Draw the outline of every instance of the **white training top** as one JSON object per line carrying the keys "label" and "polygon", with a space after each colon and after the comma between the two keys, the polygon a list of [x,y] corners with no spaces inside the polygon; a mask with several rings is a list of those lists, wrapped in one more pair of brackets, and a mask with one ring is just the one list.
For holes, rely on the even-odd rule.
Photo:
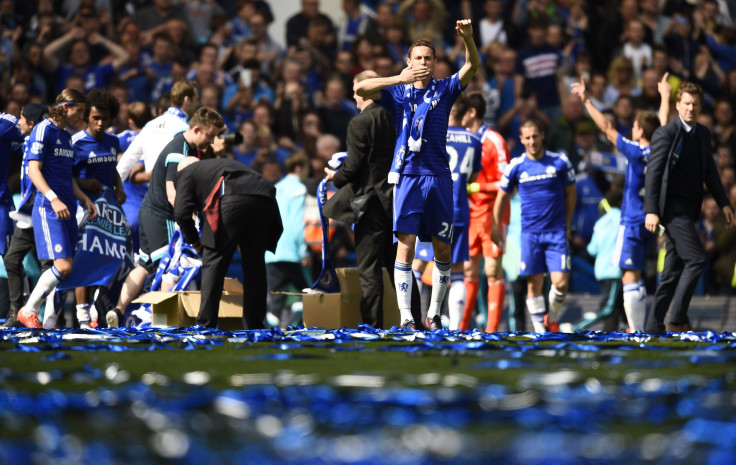
{"label": "white training top", "polygon": [[161,151],[175,135],[188,129],[187,115],[177,107],[170,107],[165,113],[146,124],[139,134],[131,143],[129,147],[118,161],[117,170],[122,180],[127,180],[134,165],[140,161],[144,162],[146,172],[151,172]]}

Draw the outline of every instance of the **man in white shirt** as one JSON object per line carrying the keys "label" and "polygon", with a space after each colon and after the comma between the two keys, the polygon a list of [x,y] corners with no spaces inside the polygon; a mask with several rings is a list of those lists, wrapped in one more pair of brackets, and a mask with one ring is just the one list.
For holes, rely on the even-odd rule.
{"label": "man in white shirt", "polygon": [[165,112],[145,125],[141,131],[118,161],[117,169],[121,179],[126,180],[130,175],[131,169],[140,161],[144,161],[146,177],[150,179],[150,174],[160,152],[173,137],[177,133],[187,130],[189,126],[188,121],[199,105],[198,91],[193,83],[186,81],[179,81],[174,84],[171,93],[172,106]]}
{"label": "man in white shirt", "polygon": [[479,24],[480,40],[480,47],[484,49],[493,42],[499,42],[508,46],[508,37],[505,28],[504,20],[502,16],[503,10],[503,2],[500,0],[486,0],[484,6],[486,16],[482,18]]}

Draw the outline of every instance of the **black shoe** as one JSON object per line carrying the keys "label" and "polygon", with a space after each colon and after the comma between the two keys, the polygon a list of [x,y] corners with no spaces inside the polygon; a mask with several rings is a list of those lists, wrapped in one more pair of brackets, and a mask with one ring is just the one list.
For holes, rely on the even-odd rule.
{"label": "black shoe", "polygon": [[686,322],[687,323],[671,323],[667,324],[667,331],[670,332],[690,332],[694,331],[690,324]]}
{"label": "black shoe", "polygon": [[436,330],[443,329],[442,323],[440,315],[436,315],[431,318],[431,320],[428,318],[425,319],[425,325],[428,331],[429,330]]}
{"label": "black shoe", "polygon": [[412,330],[412,331],[416,330],[416,328],[414,320],[408,319],[403,322],[403,323],[401,327],[402,329],[407,330]]}
{"label": "black shoe", "polygon": [[17,318],[17,311],[11,309],[11,311],[10,311],[7,319],[0,327],[6,328],[23,327],[24,325],[19,322]]}

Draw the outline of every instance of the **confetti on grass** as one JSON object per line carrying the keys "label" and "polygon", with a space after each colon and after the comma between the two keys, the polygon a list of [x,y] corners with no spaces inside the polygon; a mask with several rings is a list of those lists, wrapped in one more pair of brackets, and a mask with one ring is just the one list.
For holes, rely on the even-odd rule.
{"label": "confetti on grass", "polygon": [[499,463],[520,464],[555,463],[729,463],[736,452],[736,373],[736,333],[672,333],[659,335],[593,332],[568,334],[484,333],[473,331],[408,332],[395,328],[385,331],[363,326],[357,329],[326,330],[302,329],[227,332],[197,328],[90,330],[41,330],[13,329],[0,331],[0,463],[152,464],[157,463],[313,463],[336,464]]}

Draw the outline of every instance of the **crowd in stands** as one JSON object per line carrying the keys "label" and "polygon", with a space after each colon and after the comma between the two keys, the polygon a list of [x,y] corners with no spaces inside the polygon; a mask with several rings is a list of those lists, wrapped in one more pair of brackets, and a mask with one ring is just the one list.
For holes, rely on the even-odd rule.
{"label": "crowd in stands", "polygon": [[[227,146],[227,155],[256,169],[272,182],[292,185],[295,175],[306,187],[304,261],[314,277],[320,266],[321,231],[312,200],[331,155],[344,149],[348,122],[359,111],[352,99],[352,80],[357,73],[371,68],[381,76],[397,75],[404,67],[409,42],[423,36],[437,44],[436,78],[447,77],[459,69],[465,58],[463,43],[455,33],[455,19],[471,18],[483,66],[467,89],[482,92],[486,99],[485,123],[503,134],[513,157],[522,153],[518,130],[525,120],[536,119],[546,128],[546,149],[566,153],[578,172],[578,202],[572,246],[577,257],[592,264],[587,248],[601,212],[598,206],[624,175],[621,160],[587,114],[580,99],[570,93],[570,85],[584,77],[592,100],[621,134],[629,138],[636,110],[658,111],[661,102],[656,83],[666,74],[674,96],[681,81],[697,82],[705,91],[704,108],[698,122],[711,128],[713,153],[723,185],[736,205],[736,0],[341,0],[340,11],[325,11],[318,0],[301,0],[299,12],[285,20],[285,36],[276,41],[271,32],[279,2],[266,0],[39,0],[23,2],[0,0],[0,111],[20,117],[21,108],[30,103],[52,104],[58,93],[69,87],[86,94],[95,89],[109,90],[120,102],[120,112],[109,128],[115,135],[132,129],[169,108],[172,85],[182,79],[196,82],[200,104],[222,113],[229,132],[241,133],[243,141]],[[700,229],[709,260],[700,292],[715,294],[731,293],[736,257],[735,231],[722,228],[712,199],[705,199]],[[330,231],[336,265],[351,264],[352,248],[350,225],[333,224]],[[20,159],[12,160],[8,186],[18,192]],[[654,249],[648,276],[656,280],[657,261]],[[139,115],[141,107],[154,109],[152,115]]]}

